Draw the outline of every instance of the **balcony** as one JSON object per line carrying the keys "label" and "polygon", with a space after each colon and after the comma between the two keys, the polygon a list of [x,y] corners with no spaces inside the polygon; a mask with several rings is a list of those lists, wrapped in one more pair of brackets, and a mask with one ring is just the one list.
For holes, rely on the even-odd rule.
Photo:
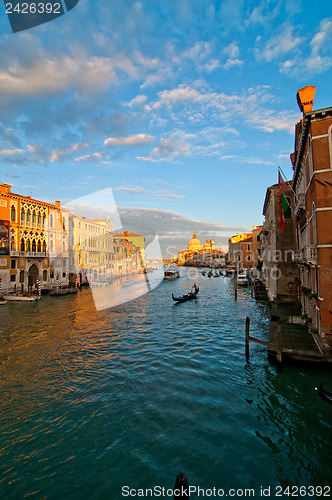
{"label": "balcony", "polygon": [[299,220],[302,216],[304,213],[306,209],[306,203],[305,194],[303,193],[296,195],[296,201],[294,213],[296,219]]}
{"label": "balcony", "polygon": [[317,265],[317,248],[318,247],[311,245],[307,247],[307,255],[306,260],[312,264],[315,265]]}
{"label": "balcony", "polygon": [[297,263],[303,263],[304,260],[303,255],[303,251],[301,250],[296,250],[298,251],[294,251],[293,256],[293,261]]}
{"label": "balcony", "polygon": [[10,252],[10,256],[15,257],[33,257],[40,258],[47,257],[47,252],[33,252],[27,251],[29,252],[21,251],[15,251],[11,250]]}
{"label": "balcony", "polygon": [[294,256],[293,258],[294,262],[299,263],[297,264],[317,265],[317,250],[316,246],[310,245],[307,246],[300,250],[294,251]]}

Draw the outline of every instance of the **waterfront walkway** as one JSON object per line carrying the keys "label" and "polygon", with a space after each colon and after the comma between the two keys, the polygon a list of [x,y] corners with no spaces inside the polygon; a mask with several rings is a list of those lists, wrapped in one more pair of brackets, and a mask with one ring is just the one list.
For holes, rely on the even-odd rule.
{"label": "waterfront walkway", "polygon": [[[271,317],[269,343],[276,345],[280,342],[282,349],[282,362],[323,363],[332,363],[332,340],[328,337],[322,339],[318,334],[314,334],[310,332],[304,320],[301,319],[301,313],[295,306],[280,304],[273,304],[271,308]],[[276,355],[275,351],[269,349],[269,359],[275,359]]]}

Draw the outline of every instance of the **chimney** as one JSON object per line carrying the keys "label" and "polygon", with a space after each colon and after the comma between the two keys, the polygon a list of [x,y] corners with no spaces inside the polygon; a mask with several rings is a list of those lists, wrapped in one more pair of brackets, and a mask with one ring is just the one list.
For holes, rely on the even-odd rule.
{"label": "chimney", "polygon": [[298,90],[297,95],[297,102],[300,109],[303,113],[303,115],[308,112],[312,111],[314,101],[316,86],[307,86],[303,88]]}
{"label": "chimney", "polygon": [[55,206],[56,208],[60,208],[60,201],[59,200],[55,200]]}
{"label": "chimney", "polygon": [[0,192],[5,193],[10,193],[11,191],[11,185],[5,183],[1,183],[0,186]]}

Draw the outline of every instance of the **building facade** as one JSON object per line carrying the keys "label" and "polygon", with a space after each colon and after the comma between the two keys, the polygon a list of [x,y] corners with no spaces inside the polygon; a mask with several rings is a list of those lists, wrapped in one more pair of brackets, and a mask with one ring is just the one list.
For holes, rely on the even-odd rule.
{"label": "building facade", "polygon": [[228,264],[237,268],[237,270],[246,269],[253,267],[253,242],[252,233],[243,233],[235,235],[229,238],[228,245]]}
{"label": "building facade", "polygon": [[303,113],[303,119],[295,126],[295,150],[291,157],[294,170],[292,186],[296,195],[295,214],[297,225],[297,243],[298,249],[295,255],[295,259],[299,270],[299,279],[301,284],[300,295],[304,313],[313,329],[323,336],[327,334],[332,334],[332,189],[332,107],[313,110],[315,87],[306,86],[298,91],[297,98],[300,109]]}
{"label": "building facade", "polygon": [[203,246],[197,236],[194,232],[193,236],[188,244],[188,249],[178,252],[178,265],[201,267],[222,267],[226,266],[225,253],[221,248],[215,248],[215,243],[213,238],[209,239],[207,238]]}
{"label": "building facade", "polygon": [[[280,212],[279,193],[280,185],[276,184],[268,188],[265,199],[263,213],[265,220],[260,234],[261,254],[262,265],[260,276],[264,283],[266,288],[269,301],[274,302],[297,302],[297,279],[298,273],[296,264],[294,262],[294,251],[296,248],[296,225],[294,215],[294,195],[290,183],[286,183],[284,194],[288,202],[289,208],[283,216]],[[282,224],[281,216],[284,221],[284,225]]]}
{"label": "building facade", "polygon": [[79,215],[69,214],[70,236],[70,243],[69,247],[70,257],[70,279],[71,283],[75,282],[75,278],[79,276],[81,283],[85,283],[89,280],[92,281],[107,281],[112,273],[113,263],[113,234],[112,225],[110,219],[87,219]]}
{"label": "building facade", "polygon": [[3,182],[0,186],[0,226],[1,234],[0,259],[0,274],[2,290],[12,291],[17,290],[32,290],[36,288],[37,277],[40,281],[42,289],[49,289],[53,287],[58,279],[60,286],[68,284],[69,263],[68,258],[68,212],[61,212],[59,200],[51,204],[13,193],[10,185]]}

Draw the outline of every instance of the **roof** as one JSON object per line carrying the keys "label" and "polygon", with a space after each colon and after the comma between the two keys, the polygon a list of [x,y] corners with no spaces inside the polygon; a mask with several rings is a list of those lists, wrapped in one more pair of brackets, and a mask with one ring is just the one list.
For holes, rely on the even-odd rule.
{"label": "roof", "polygon": [[139,237],[143,238],[143,236],[135,233],[131,231],[121,231],[123,232],[115,233],[114,232],[114,237],[120,238],[123,237],[129,237],[127,236],[134,237]]}
{"label": "roof", "polygon": [[295,191],[297,180],[301,166],[301,162],[303,155],[307,137],[310,123],[312,119],[325,119],[327,116],[332,114],[332,107],[327,107],[329,108],[324,108],[316,110],[311,111],[304,114],[303,119],[303,124],[297,152],[294,163],[294,173],[292,186]]}
{"label": "roof", "polygon": [[0,193],[1,196],[10,197],[16,197],[26,199],[26,200],[34,202],[43,204],[44,205],[50,206],[54,208],[58,208],[54,204],[40,200],[37,200],[30,197],[32,196],[26,196],[14,193],[10,191],[10,192],[7,193],[1,192]]}

